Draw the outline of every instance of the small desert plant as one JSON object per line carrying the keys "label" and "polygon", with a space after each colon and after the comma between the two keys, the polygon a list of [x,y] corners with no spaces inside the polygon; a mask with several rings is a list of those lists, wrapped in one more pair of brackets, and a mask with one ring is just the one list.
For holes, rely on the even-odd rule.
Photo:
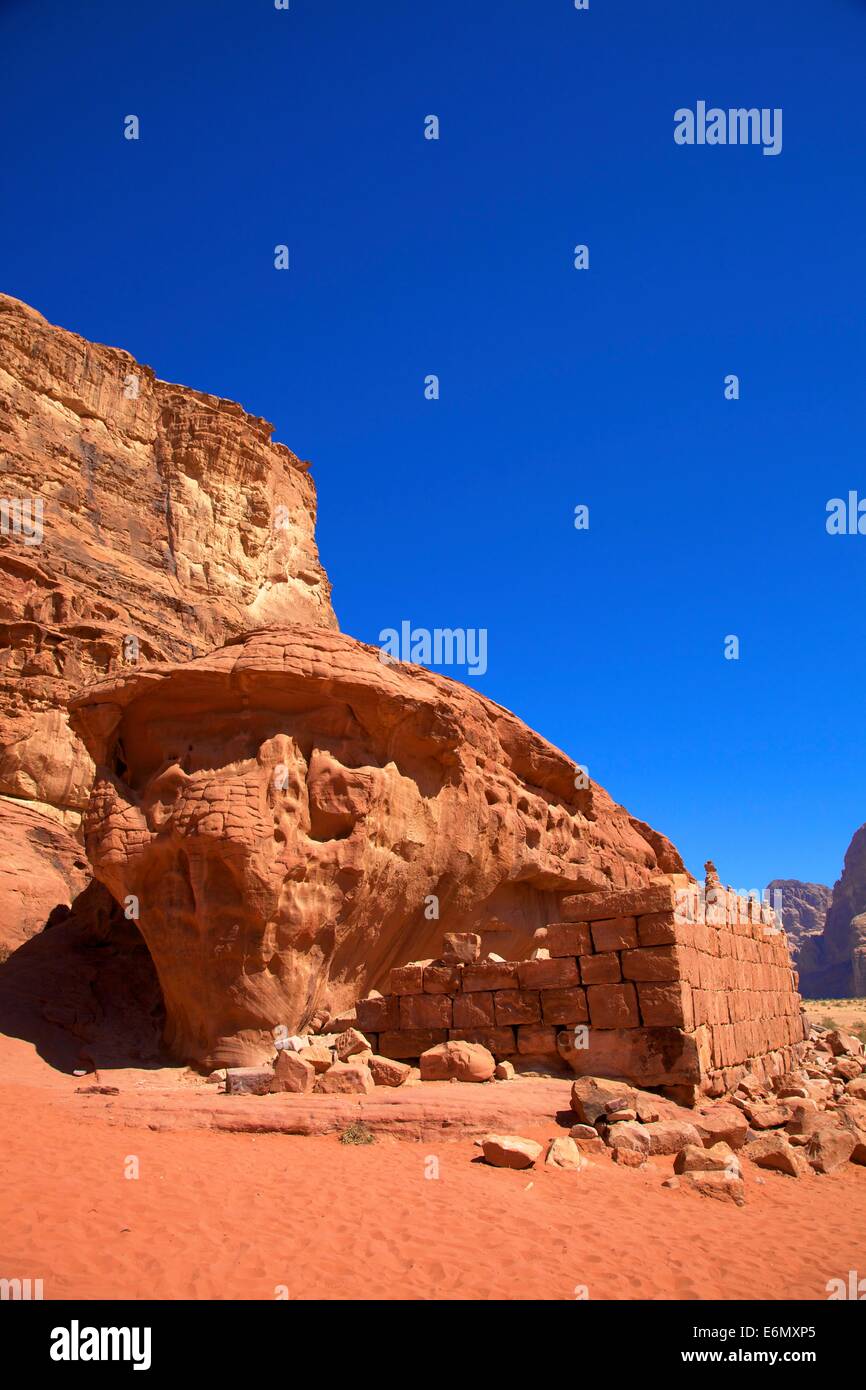
{"label": "small desert plant", "polygon": [[356,1121],[340,1134],[340,1142],[349,1145],[360,1145],[371,1144],[375,1142],[375,1136],[362,1121]]}

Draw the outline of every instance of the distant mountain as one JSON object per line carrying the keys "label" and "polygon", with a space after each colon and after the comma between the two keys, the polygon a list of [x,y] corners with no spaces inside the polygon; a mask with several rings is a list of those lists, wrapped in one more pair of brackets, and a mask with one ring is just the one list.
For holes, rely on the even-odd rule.
{"label": "distant mountain", "polygon": [[816,998],[860,997],[866,995],[866,828],[865,824],[855,832],[846,854],[842,874],[831,892],[826,886],[789,880],[774,880],[767,888],[781,890],[783,924],[790,937],[800,978],[800,990],[805,997]]}

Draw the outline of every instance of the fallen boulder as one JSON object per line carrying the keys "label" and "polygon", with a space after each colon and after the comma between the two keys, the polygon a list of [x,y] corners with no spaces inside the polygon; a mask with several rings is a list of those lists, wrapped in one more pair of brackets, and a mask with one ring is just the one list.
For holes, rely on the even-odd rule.
{"label": "fallen boulder", "polygon": [[592,1125],[600,1118],[605,1117],[608,1103],[614,1101],[627,1108],[635,1104],[637,1093],[635,1089],[625,1083],[591,1076],[585,1076],[577,1079],[572,1085],[571,1098],[572,1108],[580,1122]]}
{"label": "fallen boulder", "polygon": [[274,1076],[274,1070],[270,1067],[240,1067],[226,1069],[226,1094],[244,1094],[263,1095],[269,1093]]}
{"label": "fallen boulder", "polygon": [[792,1146],[785,1134],[779,1131],[769,1131],[756,1136],[748,1142],[744,1150],[744,1155],[759,1167],[774,1170],[793,1177],[802,1177],[808,1175],[811,1170],[800,1152]]}
{"label": "fallen boulder", "polygon": [[728,1177],[725,1173],[712,1171],[690,1171],[683,1174],[682,1180],[686,1187],[702,1196],[731,1202],[740,1207],[744,1205],[746,1200],[744,1183],[739,1179]]}
{"label": "fallen boulder", "polygon": [[493,1166],[515,1169],[525,1169],[533,1166],[543,1151],[542,1145],[535,1141],[517,1136],[488,1134],[480,1141],[485,1161]]}
{"label": "fallen boulder", "polygon": [[312,1064],[302,1059],[299,1053],[283,1050],[278,1053],[270,1089],[274,1093],[282,1092],[301,1093],[312,1091],[316,1081],[316,1071]]}
{"label": "fallen boulder", "polygon": [[463,1082],[480,1083],[491,1080],[494,1075],[496,1064],[493,1054],[483,1045],[463,1041],[454,1040],[438,1044],[422,1053],[419,1059],[421,1081],[456,1080]]}
{"label": "fallen boulder", "polygon": [[578,1171],[586,1165],[586,1161],[581,1155],[580,1149],[573,1139],[569,1137],[558,1137],[551,1140],[545,1159],[545,1165],[561,1169]]}
{"label": "fallen boulder", "polygon": [[334,1047],[339,1062],[347,1062],[351,1056],[367,1051],[371,1051],[370,1044],[366,1036],[354,1027],[349,1027],[337,1037]]}
{"label": "fallen boulder", "polygon": [[688,1146],[702,1147],[701,1137],[693,1124],[678,1120],[665,1120],[642,1126],[643,1131],[647,1139],[650,1155],[673,1155]]}
{"label": "fallen boulder", "polygon": [[354,1061],[348,1062],[337,1061],[318,1077],[315,1090],[319,1092],[345,1094],[357,1093],[361,1094],[368,1093],[374,1089],[375,1083],[369,1067],[362,1063]]}
{"label": "fallen boulder", "polygon": [[373,1054],[370,1058],[368,1064],[375,1086],[399,1087],[412,1075],[412,1068],[408,1065],[399,1061]]}
{"label": "fallen boulder", "polygon": [[854,1149],[856,1141],[855,1135],[848,1129],[824,1127],[812,1134],[803,1151],[807,1160],[814,1170],[819,1173],[828,1173],[848,1162]]}
{"label": "fallen boulder", "polygon": [[742,1175],[740,1161],[728,1145],[721,1141],[709,1148],[689,1145],[677,1153],[674,1160],[674,1172],[678,1174],[698,1172],[726,1173],[730,1179],[740,1179]]}
{"label": "fallen boulder", "polygon": [[695,1115],[693,1119],[694,1127],[698,1132],[704,1145],[709,1148],[719,1142],[725,1142],[733,1149],[740,1149],[745,1142],[749,1129],[748,1121],[742,1111],[733,1105],[721,1103]]}

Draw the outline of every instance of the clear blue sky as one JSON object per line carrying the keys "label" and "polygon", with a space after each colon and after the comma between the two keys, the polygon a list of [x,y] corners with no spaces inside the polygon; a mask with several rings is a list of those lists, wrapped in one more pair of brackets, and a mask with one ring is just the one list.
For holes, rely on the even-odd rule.
{"label": "clear blue sky", "polygon": [[[866,819],[864,536],[828,537],[826,500],[866,488],[864,361],[866,266],[866,4],[855,0],[595,1],[582,13],[568,0],[293,0],[287,13],[268,0],[151,0],[145,4],[0,1],[3,215],[0,221],[0,287],[86,337],[125,347],[165,378],[231,397],[275,423],[276,437],[313,462],[320,502],[319,540],[342,629],[368,641],[406,617],[418,626],[488,628],[489,669],[473,683],[567,751],[628,808],[672,836],[693,870],[713,856],[724,880],[747,889],[780,875],[833,882],[853,830]],[[783,108],[783,150],[675,145],[673,111],[702,99],[711,105]],[[572,268],[574,244],[590,245],[590,271]],[[590,505],[590,531],[573,529],[575,504]],[[275,244],[289,244],[291,270],[273,269]],[[125,115],[140,116],[141,140],[123,140]],[[724,400],[725,374],[740,375],[741,399]],[[440,375],[441,400],[424,400],[426,374]],[[740,636],[740,661],[723,659],[725,635]],[[427,114],[441,118],[439,142],[422,138]]]}

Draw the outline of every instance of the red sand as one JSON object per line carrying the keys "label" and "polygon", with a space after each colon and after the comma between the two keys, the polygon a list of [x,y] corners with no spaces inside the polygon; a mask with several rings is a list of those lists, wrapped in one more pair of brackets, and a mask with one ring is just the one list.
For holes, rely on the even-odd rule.
{"label": "red sand", "polygon": [[[24,1043],[2,1039],[3,1084],[0,1088],[0,1277],[43,1278],[45,1298],[273,1299],[282,1284],[292,1299],[573,1299],[582,1285],[591,1299],[825,1299],[827,1280],[866,1266],[866,1170],[849,1165],[833,1175],[798,1181],[746,1167],[747,1203],[745,1209],[660,1185],[673,1169],[671,1158],[658,1158],[644,1172],[620,1168],[603,1155],[581,1174],[546,1170],[516,1172],[487,1168],[470,1138],[407,1141],[384,1136],[371,1146],[343,1146],[335,1136],[249,1135],[203,1129],[151,1130],[140,1119],[128,1124],[115,1100],[71,1095],[82,1082],[50,1071]],[[552,1123],[529,1134],[540,1140],[565,1132]],[[139,1158],[140,1178],[123,1177],[129,1155]],[[426,1177],[431,1157],[439,1161],[439,1178]],[[187,1098],[179,1088],[174,1097],[180,1111]]]}

